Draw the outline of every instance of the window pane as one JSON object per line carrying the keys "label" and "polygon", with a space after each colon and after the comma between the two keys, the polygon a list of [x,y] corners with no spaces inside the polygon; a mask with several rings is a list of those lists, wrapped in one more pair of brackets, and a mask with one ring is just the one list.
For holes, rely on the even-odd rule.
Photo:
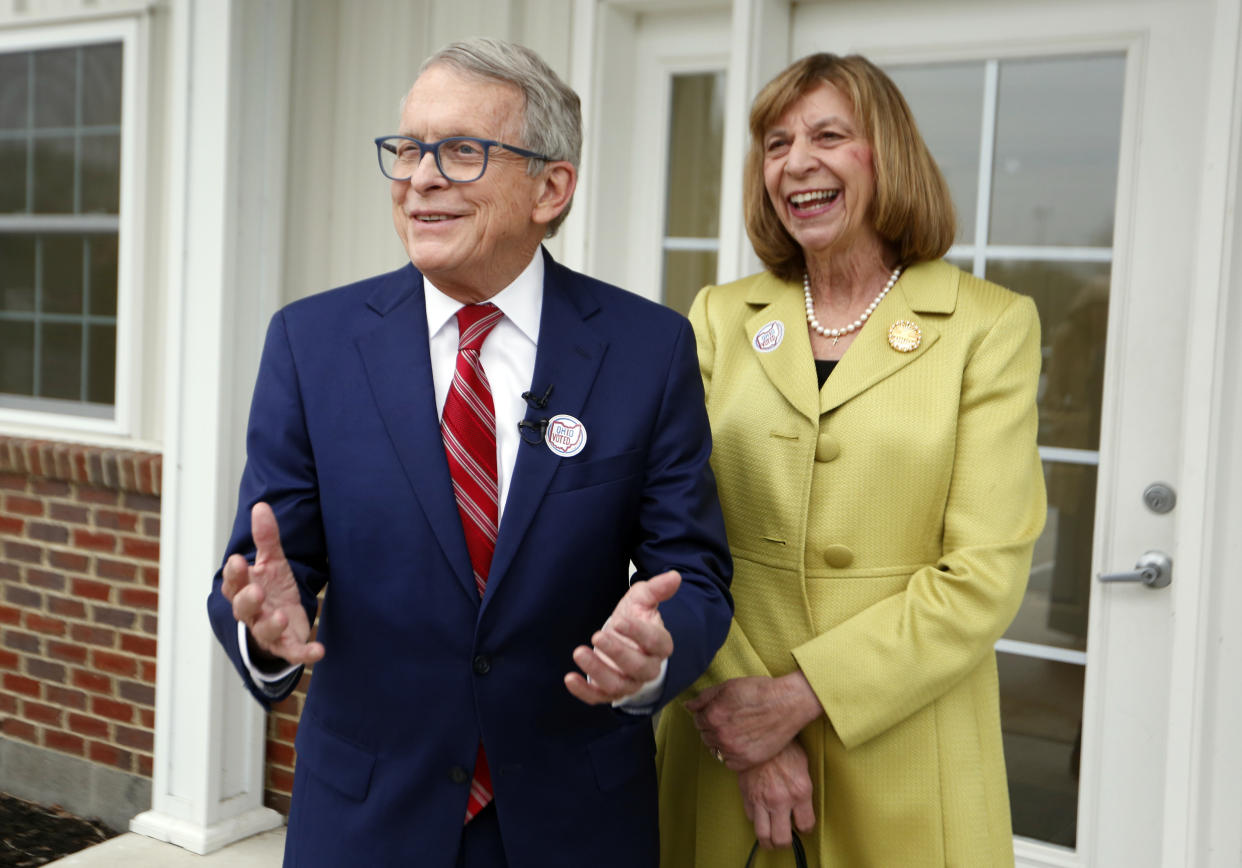
{"label": "window pane", "polygon": [[26,211],[27,165],[27,157],[28,149],[25,141],[13,140],[0,140],[0,213],[13,213]]}
{"label": "window pane", "polygon": [[1001,62],[1000,67],[990,244],[1072,245],[1111,246],[1124,76],[1124,58],[1119,55]]}
{"label": "window pane", "polygon": [[41,240],[42,250],[42,312],[58,314],[83,314],[83,239],[78,236],[43,236]]}
{"label": "window pane", "polygon": [[717,253],[709,251],[666,251],[664,255],[664,304],[684,314],[688,313],[695,296],[702,287],[716,283]]}
{"label": "window pane", "polygon": [[73,400],[81,400],[82,325],[72,323],[45,323],[41,327],[42,341],[40,365],[40,382],[39,397]]}
{"label": "window pane", "polygon": [[88,382],[86,400],[94,403],[113,404],[115,399],[115,374],[116,330],[115,326],[90,326],[89,334]]}
{"label": "window pane", "polygon": [[1045,462],[1045,476],[1048,492],[1047,518],[1044,530],[1036,544],[1030,578],[1022,608],[1004,636],[1009,639],[1081,651],[1087,649],[1087,628],[1092,575],[1091,566],[1097,469],[1094,465]]}
{"label": "window pane", "polygon": [[83,65],[83,85],[82,124],[87,125],[119,125],[121,121],[121,76],[122,48],[120,42],[102,45],[87,46],[82,49]]}
{"label": "window pane", "polygon": [[29,312],[34,310],[35,261],[35,240],[33,236],[19,235],[0,235],[0,312]]}
{"label": "window pane", "polygon": [[1109,294],[1110,267],[1107,263],[989,262],[987,278],[1033,298],[1040,313],[1044,362],[1039,398],[1040,425],[1039,438],[1040,445],[1095,450],[1099,447]]}
{"label": "window pane", "polygon": [[26,129],[28,125],[29,87],[28,69],[29,53],[21,53],[0,54],[0,130]]}
{"label": "window pane", "polygon": [[7,321],[0,318],[0,391],[24,395],[32,395],[34,388],[33,366],[34,344],[34,323]]}
{"label": "window pane", "polygon": [[55,214],[72,213],[74,209],[74,144],[71,137],[56,137],[35,140],[34,167],[34,212],[44,214]]}
{"label": "window pane", "polygon": [[88,239],[89,249],[89,314],[97,316],[115,316],[117,311],[117,236],[93,236]]}
{"label": "window pane", "polygon": [[957,215],[957,243],[973,243],[977,208],[979,161],[983,109],[984,63],[892,66],[886,70],[907,100],[923,137],[949,185]]}
{"label": "window pane", "polygon": [[1084,666],[1002,653],[997,655],[1000,686],[1003,736],[1014,834],[1073,848],[1076,844],[1077,790],[1081,736]]}
{"label": "window pane", "polygon": [[84,135],[81,140],[82,202],[81,213],[100,213],[117,214],[119,209],[120,165],[120,135],[106,134],[102,135]]}
{"label": "window pane", "polygon": [[723,108],[724,73],[704,73],[673,76],[670,118],[666,235],[674,237],[716,237],[719,230],[719,206],[724,113]]}
{"label": "window pane", "polygon": [[35,90],[34,103],[36,128],[63,127],[74,127],[76,120],[75,110],[78,48],[35,51]]}

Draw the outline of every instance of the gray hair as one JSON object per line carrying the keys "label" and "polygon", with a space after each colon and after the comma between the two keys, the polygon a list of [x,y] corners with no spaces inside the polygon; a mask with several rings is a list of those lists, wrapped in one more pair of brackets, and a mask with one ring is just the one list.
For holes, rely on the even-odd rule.
{"label": "gray hair", "polygon": [[[492,38],[475,37],[449,44],[432,55],[422,65],[420,73],[435,65],[444,64],[464,73],[513,85],[523,93],[525,102],[520,146],[545,155],[554,160],[568,161],[577,169],[581,159],[582,126],[579,96],[535,52],[525,46]],[[548,225],[547,237],[551,238],[569,213],[571,203]],[[542,160],[529,160],[528,174],[535,175],[542,169]]]}

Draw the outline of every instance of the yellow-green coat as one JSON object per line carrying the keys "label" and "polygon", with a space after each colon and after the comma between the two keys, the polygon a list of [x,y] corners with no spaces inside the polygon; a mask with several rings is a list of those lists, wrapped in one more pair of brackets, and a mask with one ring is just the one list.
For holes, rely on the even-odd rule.
{"label": "yellow-green coat", "polygon": [[[727,641],[691,694],[729,678],[803,671],[827,713],[799,734],[809,758],[818,826],[806,840],[810,865],[837,868],[1008,865],[1014,861],[1000,725],[994,646],[1023,600],[1033,547],[1045,518],[1044,481],[1036,446],[1036,390],[1040,367],[1039,318],[1032,301],[940,262],[911,266],[875,311],[822,389],[818,389],[800,287],[765,273],[700,291],[691,312],[714,437],[713,459],[734,562],[735,617]],[[707,754],[680,700],[665,709],[658,726],[662,868],[741,868],[755,834],[743,811],[736,776]],[[889,344],[889,327],[902,319],[919,327],[918,348],[902,353]],[[755,336],[784,331],[776,348],[760,351]],[[792,854],[766,854],[756,864],[793,866]]]}

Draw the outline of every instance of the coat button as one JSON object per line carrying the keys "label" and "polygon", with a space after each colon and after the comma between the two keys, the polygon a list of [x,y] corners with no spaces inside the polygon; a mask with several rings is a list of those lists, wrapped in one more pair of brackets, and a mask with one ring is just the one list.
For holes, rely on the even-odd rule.
{"label": "coat button", "polygon": [[820,435],[817,442],[816,451],[816,460],[820,462],[826,462],[834,460],[840,453],[840,445],[838,440],[831,435],[826,433]]}
{"label": "coat button", "polygon": [[449,773],[450,780],[456,784],[465,784],[469,779],[469,774],[463,767],[454,765],[450,770]]}
{"label": "coat button", "polygon": [[487,655],[481,654],[475,657],[472,664],[474,673],[478,675],[485,675],[489,673],[491,668],[490,659]]}
{"label": "coat button", "polygon": [[843,545],[835,544],[827,547],[824,551],[825,559],[828,565],[834,568],[843,568],[848,566],[853,563],[855,557],[853,551],[848,547]]}

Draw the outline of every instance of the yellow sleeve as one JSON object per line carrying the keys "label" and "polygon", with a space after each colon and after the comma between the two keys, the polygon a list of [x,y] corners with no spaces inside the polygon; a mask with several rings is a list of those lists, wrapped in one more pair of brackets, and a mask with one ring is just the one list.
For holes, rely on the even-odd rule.
{"label": "yellow sleeve", "polygon": [[955,456],[945,514],[943,550],[939,563],[914,572],[904,592],[882,600],[792,651],[847,749],[864,743],[943,695],[984,660],[1015,615],[1024,596],[1034,544],[1044,525],[1046,505],[1042,467],[1037,448],[1036,390],[1040,366],[1039,318],[1030,298],[1017,297],[1005,308],[968,361],[963,376]]}

